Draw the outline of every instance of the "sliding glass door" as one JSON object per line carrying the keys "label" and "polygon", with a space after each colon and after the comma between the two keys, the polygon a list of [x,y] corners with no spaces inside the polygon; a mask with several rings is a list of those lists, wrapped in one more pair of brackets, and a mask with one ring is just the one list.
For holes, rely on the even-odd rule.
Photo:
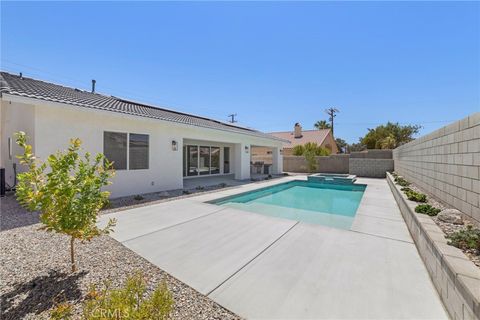
{"label": "sliding glass door", "polygon": [[199,147],[200,151],[200,155],[199,174],[202,175],[206,175],[210,174],[210,147],[206,146],[201,146]]}
{"label": "sliding glass door", "polygon": [[188,146],[186,147],[187,153],[187,165],[186,163],[187,169],[187,175],[190,176],[194,176],[198,175],[199,170],[198,165],[199,167],[198,160],[198,147],[196,146]]}
{"label": "sliding glass door", "polygon": [[218,147],[211,147],[211,157],[210,174],[219,174],[220,172],[220,148]]}
{"label": "sliding glass door", "polygon": [[182,149],[184,150],[183,163],[183,176],[194,176],[203,175],[220,174],[220,147],[208,146],[187,145]]}

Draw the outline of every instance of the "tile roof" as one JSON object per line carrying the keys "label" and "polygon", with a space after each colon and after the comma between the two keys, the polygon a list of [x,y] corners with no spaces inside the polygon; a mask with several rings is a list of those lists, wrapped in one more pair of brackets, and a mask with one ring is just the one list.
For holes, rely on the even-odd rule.
{"label": "tile roof", "polygon": [[34,79],[11,74],[6,72],[0,72],[0,93],[5,93],[13,95],[69,104],[77,106],[103,110],[161,120],[214,129],[250,135],[268,139],[281,140],[277,137],[252,129],[234,125],[227,123],[203,117],[180,112],[135,102],[119,98],[63,86]]}
{"label": "tile roof", "polygon": [[320,130],[302,130],[302,136],[299,138],[294,138],[294,131],[278,132],[273,132],[269,133],[269,134],[281,139],[290,141],[290,144],[284,146],[288,148],[292,148],[298,145],[302,145],[308,142],[314,142],[320,145],[324,142],[330,131],[330,129],[322,129]]}

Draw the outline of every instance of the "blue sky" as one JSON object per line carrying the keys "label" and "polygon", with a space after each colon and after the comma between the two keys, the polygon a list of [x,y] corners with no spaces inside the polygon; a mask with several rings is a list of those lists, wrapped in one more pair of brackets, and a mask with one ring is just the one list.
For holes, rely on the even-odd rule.
{"label": "blue sky", "polygon": [[96,79],[99,92],[146,102],[182,111],[225,120],[230,113],[237,113],[240,124],[266,131],[290,130],[295,122],[300,122],[306,130],[317,120],[327,119],[324,109],[335,105],[340,111],[336,119],[336,136],[355,143],[370,128],[390,120],[402,123],[421,124],[425,133],[480,110],[480,4],[476,2],[325,2],[182,2],[170,3],[148,2],[82,2],[30,3],[1,1],[1,69],[8,71],[89,90],[91,79]]}

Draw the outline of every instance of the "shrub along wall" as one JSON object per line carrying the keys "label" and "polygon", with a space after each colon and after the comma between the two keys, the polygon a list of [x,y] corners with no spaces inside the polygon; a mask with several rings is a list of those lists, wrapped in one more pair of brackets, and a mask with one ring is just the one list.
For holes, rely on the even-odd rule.
{"label": "shrub along wall", "polygon": [[480,113],[474,113],[468,117],[437,130],[400,147],[393,151],[395,171],[426,191],[480,222]]}

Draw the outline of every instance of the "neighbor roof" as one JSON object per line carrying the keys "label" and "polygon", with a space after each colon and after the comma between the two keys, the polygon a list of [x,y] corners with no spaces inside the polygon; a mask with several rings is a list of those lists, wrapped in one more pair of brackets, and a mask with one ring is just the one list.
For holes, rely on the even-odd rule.
{"label": "neighbor roof", "polygon": [[239,126],[203,117],[175,111],[150,105],[135,102],[124,99],[86,91],[46,82],[43,81],[11,74],[7,72],[0,72],[0,92],[18,96],[26,97],[68,104],[76,106],[109,111],[143,117],[168,121],[201,127],[251,135],[263,138],[282,140],[277,137],[252,129]]}
{"label": "neighbor roof", "polygon": [[274,132],[268,133],[271,135],[281,139],[290,141],[290,144],[284,147],[292,148],[298,145],[302,145],[308,142],[314,142],[321,146],[328,135],[331,129],[321,129],[319,130],[302,130],[302,136],[299,138],[295,138],[293,131],[279,132]]}

